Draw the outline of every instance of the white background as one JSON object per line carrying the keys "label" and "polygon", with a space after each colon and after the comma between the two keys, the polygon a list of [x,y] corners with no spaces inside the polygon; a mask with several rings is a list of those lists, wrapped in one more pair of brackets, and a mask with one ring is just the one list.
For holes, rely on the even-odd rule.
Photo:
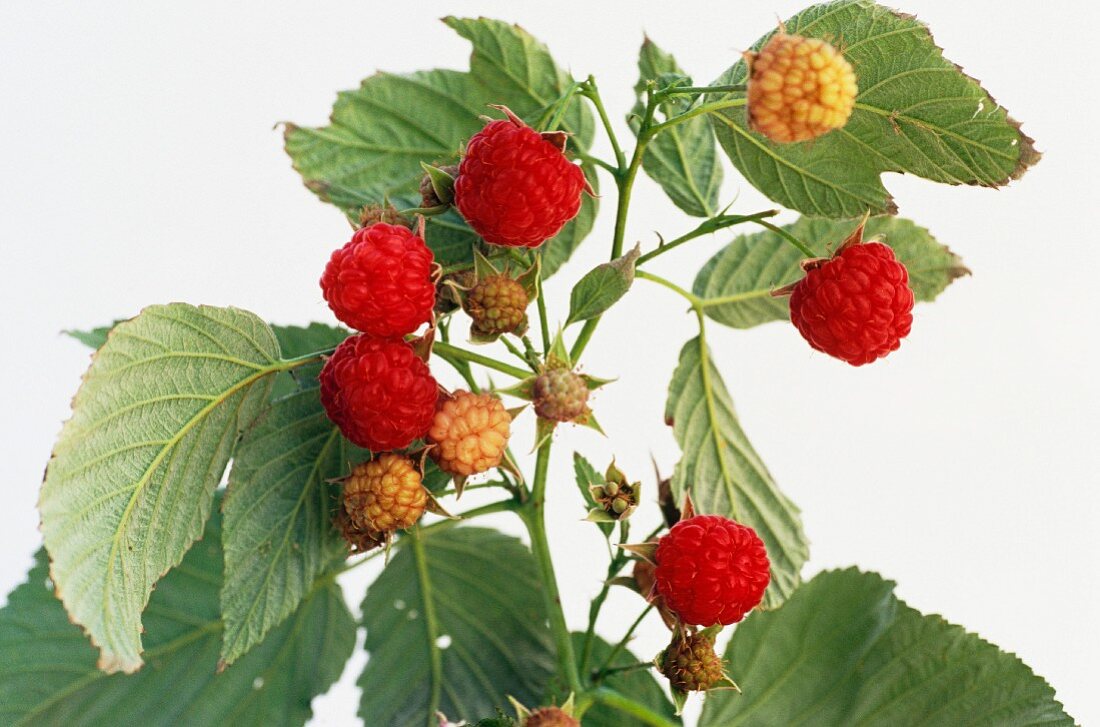
{"label": "white background", "polygon": [[[104,324],[155,302],[182,301],[246,307],[277,323],[331,321],[316,282],[328,254],[349,236],[345,221],[304,189],[283,153],[275,121],[322,124],[337,90],[353,87],[376,68],[401,72],[434,65],[465,69],[468,45],[434,19],[446,13],[500,17],[523,24],[579,76],[596,73],[621,133],[644,29],[702,83],[717,76],[758,36],[801,7],[802,2],[672,2],[226,3],[1,2],[0,13],[0,268],[3,493],[0,593],[21,582],[39,540],[35,502],[42,470],[90,353],[58,331]],[[918,306],[913,333],[890,359],[858,370],[811,351],[788,324],[771,324],[746,333],[711,326],[715,353],[751,438],[785,491],[801,506],[813,553],[805,574],[853,563],[899,581],[898,594],[920,610],[941,613],[1018,655],[1053,683],[1071,715],[1084,724],[1099,722],[1097,538],[1100,402],[1097,380],[1096,182],[1094,5],[1084,2],[980,2],[908,0],[903,7],[930,23],[948,56],[982,81],[1036,139],[1046,158],[1025,179],[1002,191],[941,186],[915,178],[887,176],[901,209],[962,255],[975,274],[954,284],[935,304]],[[559,434],[549,511],[568,618],[579,629],[604,567],[601,542],[583,522],[566,455],[574,447],[603,467],[614,451],[625,471],[652,484],[650,454],[669,472],[679,455],[662,417],[665,390],[680,346],[695,330],[680,300],[644,281],[606,319],[585,363],[591,374],[622,377],[594,400],[609,440],[583,430]],[[691,224],[645,179],[639,184],[628,240],[654,245],[655,229],[672,238]],[[571,282],[605,256],[612,220],[606,203],[603,218],[576,258],[548,287],[552,315],[561,319]],[[360,652],[333,693],[316,701],[317,723],[347,724],[355,710]],[[701,263],[731,235],[703,239],[660,260],[654,270],[689,285]],[[610,600],[602,632],[616,640],[640,603],[624,591]],[[722,195],[742,213],[770,206],[731,172]],[[646,658],[662,647],[663,631],[655,619],[644,626],[635,650]],[[347,585],[356,605],[370,574],[357,572]],[[654,506],[638,516],[652,523]]]}

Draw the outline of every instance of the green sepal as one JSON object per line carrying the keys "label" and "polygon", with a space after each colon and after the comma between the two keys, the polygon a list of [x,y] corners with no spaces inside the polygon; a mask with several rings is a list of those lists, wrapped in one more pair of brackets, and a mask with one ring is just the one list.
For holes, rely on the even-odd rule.
{"label": "green sepal", "polygon": [[534,395],[534,386],[537,376],[531,376],[516,383],[509,387],[501,389],[496,389],[497,393],[510,396],[527,401],[533,401]]}
{"label": "green sepal", "polygon": [[445,206],[449,206],[453,201],[454,197],[454,188],[455,180],[450,174],[437,167],[421,162],[420,165],[429,178],[431,185],[436,196]]}
{"label": "green sepal", "polygon": [[495,267],[491,261],[480,251],[475,249],[474,252],[474,268],[476,279],[479,281],[487,277],[501,274],[501,271]]}
{"label": "green sepal", "polygon": [[603,508],[593,507],[584,519],[586,521],[598,523],[612,523],[617,522],[616,518],[606,512]]}

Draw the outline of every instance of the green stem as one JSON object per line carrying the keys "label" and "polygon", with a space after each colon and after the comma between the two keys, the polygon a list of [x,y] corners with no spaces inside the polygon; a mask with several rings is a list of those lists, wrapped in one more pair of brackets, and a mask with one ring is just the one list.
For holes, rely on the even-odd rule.
{"label": "green stem", "polygon": [[415,527],[410,534],[413,555],[416,562],[424,614],[424,623],[429,644],[431,683],[427,723],[428,727],[436,724],[434,715],[438,709],[442,693],[442,652],[436,644],[439,634],[438,622],[435,610],[431,580],[427,571],[427,559],[420,534]]}
{"label": "green stem", "polygon": [[540,130],[552,130],[557,128],[569,107],[575,94],[580,88],[582,84],[574,82],[557,102],[557,108],[549,122],[544,126],[540,126]]}
{"label": "green stem", "polygon": [[[593,643],[596,624],[603,605],[607,598],[611,587],[611,580],[617,576],[628,560],[627,551],[619,547],[610,561],[605,579],[600,591],[590,604],[588,621],[580,661],[580,670],[583,674],[587,668]],[[619,544],[621,545],[626,542],[627,534],[627,528],[623,527],[627,523],[623,522],[620,526],[620,533]]]}
{"label": "green stem", "polygon": [[689,110],[664,122],[651,126],[639,135],[639,141],[645,136],[647,141],[662,131],[693,118],[727,108],[738,107],[746,104],[746,98],[729,99],[700,105]]}
{"label": "green stem", "polygon": [[601,670],[598,675],[599,679],[615,674],[635,671],[641,669],[653,668],[656,664],[651,661],[646,662],[636,662],[632,664],[611,668]]}
{"label": "green stem", "polygon": [[697,310],[704,306],[706,301],[672,282],[666,279],[646,271],[637,270],[635,274],[637,278],[647,280],[658,284],[678,294],[687,300],[693,309]]}
{"label": "green stem", "polygon": [[782,228],[762,219],[754,220],[757,224],[775,233],[796,248],[806,256],[812,258],[817,256],[810,248],[787,231]]}
{"label": "green stem", "polygon": [[676,723],[644,705],[638,703],[607,687],[600,687],[588,693],[592,700],[599,703],[631,716],[651,727],[678,727]]}
{"label": "green stem", "polygon": [[758,222],[768,217],[772,217],[779,214],[779,210],[768,210],[748,215],[720,215],[706,220],[693,230],[669,242],[663,244],[638,258],[636,267],[696,238],[745,222]]}
{"label": "green stem", "polygon": [[538,449],[534,478],[530,498],[520,513],[527,528],[531,542],[531,548],[540,572],[544,602],[556,646],[560,676],[565,679],[570,690],[578,694],[582,689],[573,648],[571,635],[565,620],[545,527],[545,497],[549,467],[552,438],[547,438]]}
{"label": "green stem", "polygon": [[636,630],[641,623],[654,607],[651,602],[638,616],[628,629],[626,633],[609,654],[601,668],[599,669],[594,677],[594,681],[598,682],[600,679],[613,671],[610,666],[621,652],[623,651]]}
{"label": "green stem", "polygon": [[625,156],[619,143],[603,103],[594,77],[590,75],[581,90],[582,94],[590,100],[595,108],[607,135],[615,156],[617,168],[614,172],[617,176],[621,174],[626,164]]}
{"label": "green stem", "polygon": [[433,347],[433,353],[439,356],[453,365],[455,361],[464,361],[478,364],[520,379],[529,378],[529,372],[498,360],[441,342],[436,342]]}
{"label": "green stem", "polygon": [[738,85],[726,85],[691,87],[673,87],[657,92],[657,96],[661,98],[669,96],[682,95],[698,95],[710,93],[722,93],[743,92],[747,92],[747,85],[740,84]]}
{"label": "green stem", "polygon": [[548,317],[546,307],[545,297],[543,291],[543,285],[541,269],[541,252],[539,253],[539,273],[536,278],[536,301],[540,324],[540,331],[542,340],[544,357],[549,353],[551,343],[550,338]]}
{"label": "green stem", "polygon": [[[614,260],[621,256],[625,235],[626,224],[633,186],[648,142],[652,137],[645,134],[651,125],[657,104],[651,93],[648,99],[645,113],[641,121],[637,143],[628,166],[623,170],[623,155],[616,142],[616,155],[619,160],[620,173],[616,178],[618,195],[615,224],[610,259]],[[597,316],[586,321],[570,352],[570,356],[573,362],[577,362],[590,341],[602,316]],[[609,136],[614,137],[609,124],[606,124]],[[593,86],[593,96],[598,97]],[[602,102],[596,105],[602,110]]]}
{"label": "green stem", "polygon": [[506,336],[502,336],[499,340],[510,352],[530,368],[533,372],[537,373],[538,369],[516,345],[509,340]]}

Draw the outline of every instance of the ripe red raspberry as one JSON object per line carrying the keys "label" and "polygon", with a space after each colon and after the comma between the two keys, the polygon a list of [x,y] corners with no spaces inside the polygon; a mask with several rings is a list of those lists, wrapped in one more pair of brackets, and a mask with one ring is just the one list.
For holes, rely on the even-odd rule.
{"label": "ripe red raspberry", "polygon": [[357,465],[343,483],[344,507],[353,522],[360,528],[384,533],[411,527],[423,515],[427,502],[427,492],[423,487],[421,474],[409,458],[391,453],[385,453],[372,460]]}
{"label": "ripe red raspberry", "polygon": [[504,275],[492,275],[479,281],[467,294],[466,309],[473,321],[473,327],[476,332],[486,335],[495,335],[514,332],[524,324],[529,297],[522,284]]}
{"label": "ripe red raspberry", "polygon": [[682,637],[675,637],[670,645],[660,656],[659,671],[667,677],[673,690],[683,692],[708,690],[724,678],[723,661],[715,651],[713,640],[700,632]]}
{"label": "ripe red raspberry", "polygon": [[579,727],[582,723],[559,707],[551,706],[537,709],[530,713],[523,722],[523,727]]}
{"label": "ripe red raspberry", "polygon": [[498,245],[536,247],[559,232],[579,211],[582,193],[587,185],[582,169],[568,160],[559,148],[511,114],[509,119],[491,122],[468,143],[455,183],[455,205],[470,226],[487,242]]}
{"label": "ripe red raspberry", "polygon": [[411,333],[424,323],[430,321],[435,300],[435,286],[432,276],[433,255],[422,239],[405,227],[379,222],[356,231],[350,241],[332,254],[320,281],[324,297],[337,318],[351,328],[380,337],[395,338]]}
{"label": "ripe red raspberry", "polygon": [[378,452],[403,448],[426,433],[434,415],[438,394],[438,386],[425,363],[417,357],[410,345],[402,341],[380,339],[359,333],[346,339],[326,362],[319,376],[321,401],[329,417],[353,444]]}
{"label": "ripe red raspberry", "polygon": [[711,515],[698,515],[679,522],[657,542],[655,573],[656,588],[670,610],[677,614],[684,623],[701,626],[726,625],[740,621],[746,613],[759,604],[770,580],[769,560],[764,545],[753,529],[721,516]]}
{"label": "ripe red raspberry", "polygon": [[891,248],[881,243],[870,242],[844,247],[831,259],[811,264],[805,276],[793,289],[790,300],[791,321],[813,348],[857,366],[869,363],[897,349],[911,328],[914,299],[905,266],[897,260]]}
{"label": "ripe red raspberry", "polygon": [[533,403],[536,414],[543,419],[561,422],[571,421],[585,414],[589,390],[583,377],[564,367],[554,367],[545,371],[536,378],[533,387]]}
{"label": "ripe red raspberry", "polygon": [[428,433],[428,440],[435,445],[430,454],[442,471],[453,475],[469,476],[483,472],[499,465],[503,459],[510,434],[511,417],[500,400],[489,393],[475,394],[468,391],[456,391],[451,398],[443,402],[435,414]]}

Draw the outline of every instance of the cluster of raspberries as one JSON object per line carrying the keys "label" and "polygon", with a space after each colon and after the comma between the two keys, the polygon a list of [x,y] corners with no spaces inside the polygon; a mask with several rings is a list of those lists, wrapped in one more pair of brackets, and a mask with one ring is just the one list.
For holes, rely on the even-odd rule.
{"label": "cluster of raspberries", "polygon": [[[501,465],[510,432],[511,417],[497,397],[465,391],[444,392],[410,338],[434,318],[439,270],[421,233],[412,231],[397,214],[367,222],[329,259],[320,281],[323,296],[337,319],[355,331],[327,359],[320,375],[320,397],[327,414],[350,442],[373,453],[369,461],[359,464],[344,481],[344,507],[337,519],[353,550],[364,550],[381,543],[386,534],[415,524],[431,500],[422,484],[423,472],[406,450],[422,440],[440,469],[461,479]],[[563,135],[539,134],[504,108],[508,119],[491,122],[470,141],[456,175],[453,204],[487,244],[536,247],[552,237],[578,212],[587,183],[581,169],[563,155]],[[485,314],[478,318],[492,333],[517,327],[519,319],[498,320],[504,307],[495,288],[484,302]]]}

